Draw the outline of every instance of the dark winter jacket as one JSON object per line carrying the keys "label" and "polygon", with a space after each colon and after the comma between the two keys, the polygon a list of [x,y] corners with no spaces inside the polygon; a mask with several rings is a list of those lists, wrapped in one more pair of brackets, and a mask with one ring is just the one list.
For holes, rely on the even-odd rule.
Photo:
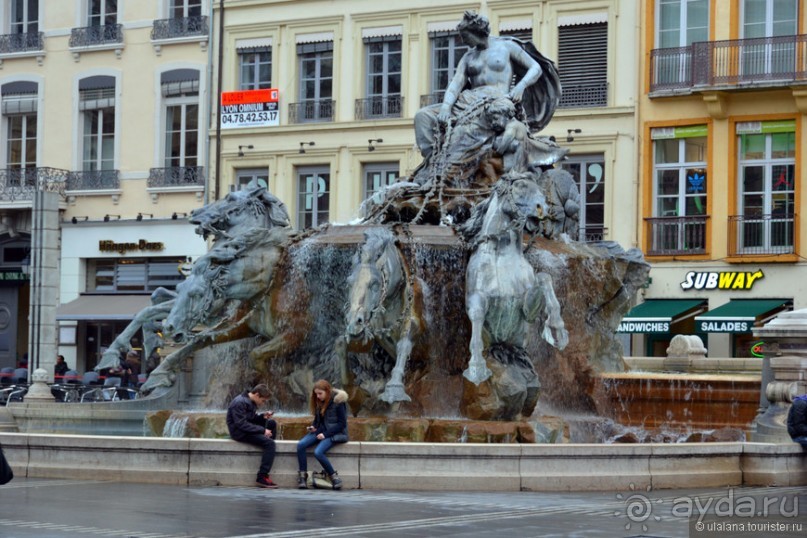
{"label": "dark winter jacket", "polygon": [[249,397],[247,391],[233,399],[229,406],[227,413],[226,421],[231,438],[237,441],[241,440],[251,434],[264,434],[266,421],[262,415],[257,413],[257,406]]}
{"label": "dark winter jacket", "polygon": [[324,414],[316,413],[312,424],[316,429],[317,434],[322,433],[326,438],[330,438],[338,434],[344,435],[337,438],[341,443],[347,441],[348,428],[347,427],[347,416],[346,403],[348,396],[346,392],[338,389],[332,391],[331,397]]}
{"label": "dark winter jacket", "polygon": [[794,400],[787,418],[787,425],[788,433],[792,438],[803,437],[807,437],[807,394],[801,396],[797,396]]}

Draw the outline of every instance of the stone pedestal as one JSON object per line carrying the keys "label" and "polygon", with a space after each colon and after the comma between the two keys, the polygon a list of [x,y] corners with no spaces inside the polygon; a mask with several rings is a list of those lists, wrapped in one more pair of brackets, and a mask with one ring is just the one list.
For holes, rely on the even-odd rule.
{"label": "stone pedestal", "polygon": [[751,438],[753,442],[790,442],[785,423],[793,396],[807,392],[807,308],[782,314],[761,328],[754,330],[754,337],[764,342],[763,347],[764,359],[759,412],[754,422]]}
{"label": "stone pedestal", "polygon": [[55,398],[52,394],[50,388],[47,383],[48,379],[48,372],[42,368],[37,368],[32,374],[32,384],[29,388],[27,393],[24,397],[24,401],[28,402],[32,401],[43,402],[54,402]]}

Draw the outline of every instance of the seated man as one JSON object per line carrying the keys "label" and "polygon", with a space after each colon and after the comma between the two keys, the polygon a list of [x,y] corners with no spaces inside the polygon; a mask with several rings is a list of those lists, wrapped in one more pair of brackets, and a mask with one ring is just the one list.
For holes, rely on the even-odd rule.
{"label": "seated man", "polygon": [[279,487],[271,480],[270,473],[275,456],[275,448],[276,422],[270,419],[274,412],[269,411],[262,414],[257,412],[257,408],[264,405],[270,396],[269,388],[263,384],[258,384],[250,391],[237,396],[231,402],[227,412],[226,421],[230,435],[233,440],[254,445],[262,448],[263,452],[261,462],[257,476],[256,483],[259,487],[268,488],[275,488]]}
{"label": "seated man", "polygon": [[787,421],[787,430],[793,441],[799,443],[805,448],[807,448],[807,394],[794,397],[793,402],[788,414]]}

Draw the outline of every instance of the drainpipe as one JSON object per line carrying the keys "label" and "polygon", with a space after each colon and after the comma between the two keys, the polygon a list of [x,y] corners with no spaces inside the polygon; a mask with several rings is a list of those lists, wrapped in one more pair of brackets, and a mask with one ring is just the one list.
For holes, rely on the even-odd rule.
{"label": "drainpipe", "polygon": [[[645,69],[637,73],[637,82],[635,102],[634,125],[634,140],[636,155],[635,161],[637,168],[634,181],[635,185],[635,219],[633,243],[633,247],[640,248],[640,228],[642,224],[642,207],[641,186],[642,184],[641,177],[644,168],[642,161],[643,134],[641,129],[640,112],[643,93],[645,72],[650,66],[645,64]],[[642,31],[641,19],[642,13],[642,2],[636,2],[636,11],[635,34],[634,43],[641,43]],[[644,55],[644,49],[639,53]],[[643,65],[642,61],[639,65]]]}
{"label": "drainpipe", "polygon": [[221,152],[221,98],[223,75],[222,65],[223,59],[223,43],[224,21],[225,10],[224,5],[224,0],[219,0],[219,21],[217,81],[217,89],[215,97],[217,105],[216,108],[216,161],[215,174],[216,182],[214,186],[214,200],[218,200],[220,193]]}
{"label": "drainpipe", "polygon": [[[212,107],[211,99],[213,84],[213,52],[212,48],[213,44],[213,8],[214,2],[211,0],[209,6],[209,20],[211,24],[209,31],[207,48],[208,56],[207,71],[208,105],[206,107],[204,123],[206,134],[205,169],[209,177],[210,174],[210,164],[211,160],[210,151],[210,135],[209,131]],[[205,180],[203,198],[205,204],[210,203],[210,191],[209,182]]]}

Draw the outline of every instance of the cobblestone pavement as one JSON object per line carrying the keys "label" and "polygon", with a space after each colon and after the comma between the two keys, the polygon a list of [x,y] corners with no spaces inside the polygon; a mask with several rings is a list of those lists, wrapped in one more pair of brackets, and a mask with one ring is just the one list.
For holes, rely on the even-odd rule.
{"label": "cobblestone pavement", "polygon": [[[253,487],[189,487],[74,480],[16,479],[0,489],[0,536],[7,538],[61,538],[84,537],[155,538],[235,538],[337,536],[389,538],[397,537],[636,537],[807,536],[807,488],[714,488],[707,490],[633,490],[628,483],[624,491],[574,493],[412,492],[364,490],[331,491],[286,489],[266,490]],[[711,513],[701,520],[702,532],[695,528],[699,513]],[[755,531],[750,535],[739,531],[738,524]],[[762,513],[763,502],[768,504],[768,516]],[[777,521],[792,527],[771,526]],[[687,509],[696,516],[689,520]],[[767,523],[767,527],[752,526]]]}

